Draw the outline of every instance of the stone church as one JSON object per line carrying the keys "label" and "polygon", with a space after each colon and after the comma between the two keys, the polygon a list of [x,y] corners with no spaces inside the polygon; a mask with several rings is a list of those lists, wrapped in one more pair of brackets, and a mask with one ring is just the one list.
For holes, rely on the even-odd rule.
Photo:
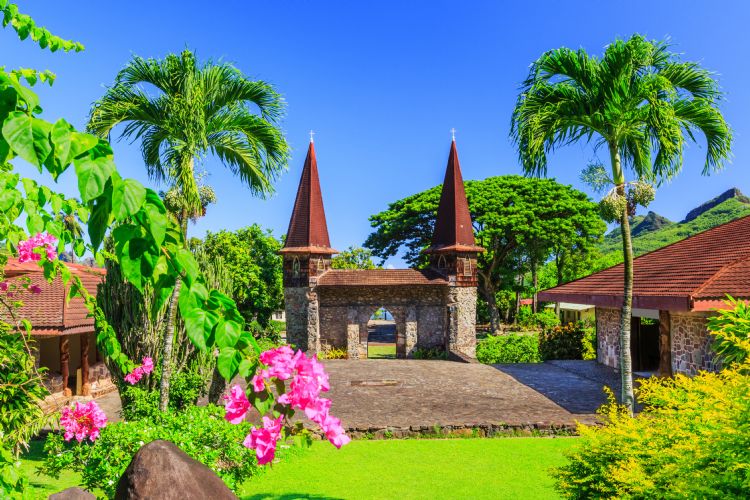
{"label": "stone church", "polygon": [[396,351],[399,358],[410,358],[416,348],[441,348],[455,357],[474,357],[476,344],[477,256],[484,249],[476,245],[456,147],[455,138],[451,145],[431,246],[423,251],[430,257],[427,269],[331,270],[331,256],[337,253],[330,244],[313,140],[310,142],[282,254],[283,260],[287,334],[288,341],[309,353],[318,353],[323,344],[345,349],[350,360],[367,358],[368,321],[376,310],[384,308],[391,312],[396,324]]}

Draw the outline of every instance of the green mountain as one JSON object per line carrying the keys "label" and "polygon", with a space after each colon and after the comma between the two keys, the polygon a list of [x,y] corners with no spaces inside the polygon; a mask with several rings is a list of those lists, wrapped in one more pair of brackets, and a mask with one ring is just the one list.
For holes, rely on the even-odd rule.
{"label": "green mountain", "polygon": [[[649,212],[646,216],[637,216],[632,219],[631,232],[633,236],[633,247],[636,256],[657,249],[713,227],[750,214],[750,199],[741,193],[736,187],[690,211],[684,220],[678,223],[669,220],[653,212]],[[619,226],[606,235],[599,248],[602,255],[597,261],[596,269],[602,269],[622,261],[622,243]]]}

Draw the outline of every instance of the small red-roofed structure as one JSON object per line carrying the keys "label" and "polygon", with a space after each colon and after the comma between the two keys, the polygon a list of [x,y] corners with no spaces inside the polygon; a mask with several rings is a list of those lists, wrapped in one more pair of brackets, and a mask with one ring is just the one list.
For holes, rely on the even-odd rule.
{"label": "small red-roofed structure", "polygon": [[[713,228],[638,257],[634,261],[633,318],[632,327],[634,370],[657,371],[664,374],[689,373],[717,368],[710,346],[710,337],[706,328],[706,321],[712,310],[726,308],[725,300],[728,294],[737,299],[750,300],[750,215]],[[539,293],[539,300],[591,305],[596,307],[599,361],[610,366],[619,367],[619,320],[623,294],[623,265],[619,264],[588,276]]]}
{"label": "small red-roofed structure", "polygon": [[[82,298],[78,297],[66,300],[71,285],[64,285],[59,277],[49,283],[45,278],[42,270],[36,262],[20,262],[15,258],[10,258],[5,268],[5,282],[23,284],[29,287],[16,287],[14,299],[23,303],[13,314],[17,320],[26,319],[32,324],[31,334],[36,344],[36,358],[38,366],[47,368],[47,384],[51,393],[62,393],[67,396],[72,395],[76,386],[80,386],[80,395],[89,395],[93,385],[109,382],[109,375],[96,349],[94,322]],[[91,295],[96,296],[98,284],[105,278],[105,270],[78,264],[66,263],[72,274],[78,277]],[[12,325],[16,324],[8,311],[0,311],[0,319]],[[39,293],[31,293],[30,287],[38,287]],[[79,372],[81,380],[76,379]]]}

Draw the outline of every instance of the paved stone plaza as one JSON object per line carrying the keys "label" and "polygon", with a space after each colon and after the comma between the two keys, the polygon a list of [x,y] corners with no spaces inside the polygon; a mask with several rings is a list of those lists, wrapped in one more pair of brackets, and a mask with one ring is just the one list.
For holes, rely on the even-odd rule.
{"label": "paved stone plaza", "polygon": [[[611,369],[586,361],[560,361],[537,364],[513,364],[492,366],[443,361],[385,359],[381,360],[334,360],[324,361],[330,375],[331,389],[327,396],[333,401],[332,413],[341,419],[347,429],[360,432],[371,432],[388,428],[430,431],[436,426],[452,428],[483,427],[491,426],[524,429],[573,428],[576,422],[592,423],[596,421],[595,411],[605,400],[602,385],[617,386],[617,377]],[[97,400],[111,420],[119,420],[119,397],[115,392]]]}

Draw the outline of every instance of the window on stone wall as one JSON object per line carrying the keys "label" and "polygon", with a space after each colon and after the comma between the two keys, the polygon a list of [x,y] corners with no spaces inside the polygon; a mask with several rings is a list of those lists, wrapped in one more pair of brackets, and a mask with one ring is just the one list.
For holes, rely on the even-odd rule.
{"label": "window on stone wall", "polygon": [[463,276],[472,276],[472,266],[471,259],[467,258],[461,260],[463,260]]}
{"label": "window on stone wall", "polygon": [[438,264],[438,268],[441,269],[447,269],[448,267],[447,262],[445,258],[446,257],[442,255],[439,257]]}
{"label": "window on stone wall", "polygon": [[300,262],[298,257],[294,257],[292,267],[292,273],[294,278],[298,278],[300,274]]}

